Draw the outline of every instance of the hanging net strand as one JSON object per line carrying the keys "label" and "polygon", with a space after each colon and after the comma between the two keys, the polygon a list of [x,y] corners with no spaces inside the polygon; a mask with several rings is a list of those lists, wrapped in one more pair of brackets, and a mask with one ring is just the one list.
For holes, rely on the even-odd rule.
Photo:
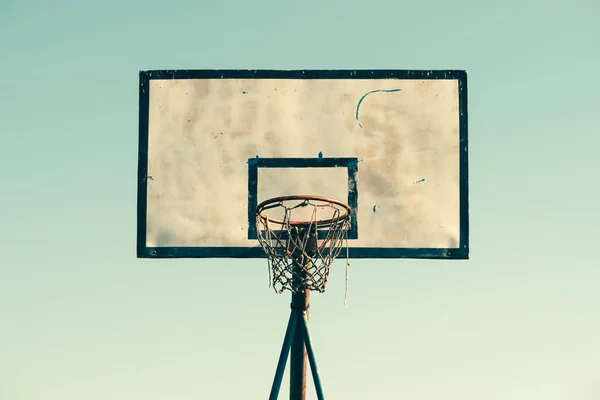
{"label": "hanging net strand", "polygon": [[295,292],[308,289],[324,293],[329,274],[329,269],[333,261],[340,253],[345,239],[347,248],[348,232],[350,225],[350,207],[342,202],[324,197],[316,196],[297,195],[274,198],[258,205],[256,222],[258,239],[268,258],[270,280],[276,293],[282,293],[285,289]]}

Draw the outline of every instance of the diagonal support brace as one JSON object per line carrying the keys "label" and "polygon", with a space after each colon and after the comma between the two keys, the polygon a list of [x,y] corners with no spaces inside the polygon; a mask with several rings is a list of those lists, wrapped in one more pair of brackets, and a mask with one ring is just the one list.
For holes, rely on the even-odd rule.
{"label": "diagonal support brace", "polygon": [[306,348],[309,362],[317,395],[318,400],[322,400],[324,399],[322,387],[317,367],[316,360],[313,349],[312,344],[311,338],[308,326],[308,322],[306,316],[302,315],[299,319],[304,338]]}
{"label": "diagonal support brace", "polygon": [[277,400],[279,392],[287,361],[289,355],[292,342],[298,319],[296,312],[292,309],[288,323],[277,367],[270,395],[268,400]]}
{"label": "diagonal support brace", "polygon": [[277,400],[290,350],[294,335],[296,329],[300,329],[302,333],[313,378],[318,400],[324,400],[324,397],[313,348],[306,316],[292,308],[279,359],[274,379],[269,398],[269,400]]}

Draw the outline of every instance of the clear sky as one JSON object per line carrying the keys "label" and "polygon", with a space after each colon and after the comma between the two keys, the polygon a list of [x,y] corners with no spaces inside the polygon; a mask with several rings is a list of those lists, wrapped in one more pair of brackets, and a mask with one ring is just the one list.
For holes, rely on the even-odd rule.
{"label": "clear sky", "polygon": [[[344,307],[344,262],[334,265],[327,293],[312,296],[311,330],[327,399],[496,400],[600,399],[600,265],[594,250],[600,237],[598,202],[599,144],[600,3],[595,0],[494,2],[470,1],[264,1],[80,1],[0,0],[0,400],[55,400],[264,399],[268,395],[288,317],[289,294],[277,295],[267,286],[267,264],[261,260],[137,260],[135,255],[138,83],[139,69],[248,68],[465,69],[469,70],[471,261],[357,260],[352,261],[348,304]],[[279,398],[288,398],[286,379]],[[309,380],[309,398],[316,398]]]}

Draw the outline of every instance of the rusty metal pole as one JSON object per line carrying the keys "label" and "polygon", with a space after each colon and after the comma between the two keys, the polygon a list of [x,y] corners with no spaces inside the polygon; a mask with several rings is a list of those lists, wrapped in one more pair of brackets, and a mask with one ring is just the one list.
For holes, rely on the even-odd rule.
{"label": "rusty metal pole", "polygon": [[[305,283],[307,267],[312,263],[311,257],[317,253],[318,242],[316,230],[312,232],[308,229],[301,229],[294,232],[295,239],[301,242],[307,241],[303,252],[295,254],[296,259],[294,275],[296,291],[292,291],[292,307],[298,319],[298,327],[302,326],[302,320],[305,316],[307,322],[309,316],[308,307],[309,309],[310,292]],[[306,385],[307,353],[305,345],[303,329],[296,329],[293,339],[290,351],[290,400],[306,400]]]}
{"label": "rusty metal pole", "polygon": [[[306,378],[307,354],[305,346],[303,329],[296,329],[291,346],[290,373],[290,400],[306,400]],[[292,306],[298,318],[302,318],[303,313],[307,319],[309,315],[308,310],[310,295],[310,290],[304,289],[292,294]]]}

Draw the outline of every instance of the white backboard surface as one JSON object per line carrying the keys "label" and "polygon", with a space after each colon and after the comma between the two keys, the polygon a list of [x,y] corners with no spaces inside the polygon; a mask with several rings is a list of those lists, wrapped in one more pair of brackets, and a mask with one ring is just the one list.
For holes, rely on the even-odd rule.
{"label": "white backboard surface", "polygon": [[138,198],[138,257],[264,257],[253,224],[256,204],[271,197],[295,194],[321,195],[347,202],[354,209],[349,247],[350,257],[468,258],[467,96],[466,71],[143,71],[140,75],[140,134]]}

